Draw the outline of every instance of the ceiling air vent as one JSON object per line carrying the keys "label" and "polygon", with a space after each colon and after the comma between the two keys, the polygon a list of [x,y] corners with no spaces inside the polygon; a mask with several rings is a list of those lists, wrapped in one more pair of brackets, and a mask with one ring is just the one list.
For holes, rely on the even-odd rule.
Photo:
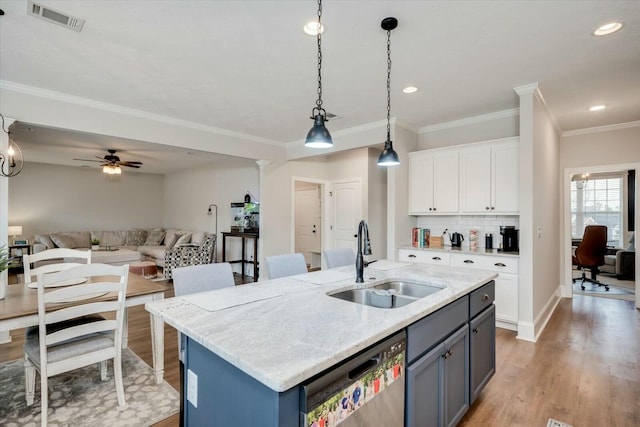
{"label": "ceiling air vent", "polygon": [[51,9],[36,3],[30,0],[27,0],[27,13],[31,15],[62,26],[79,32],[82,30],[84,23],[84,19],[77,18]]}

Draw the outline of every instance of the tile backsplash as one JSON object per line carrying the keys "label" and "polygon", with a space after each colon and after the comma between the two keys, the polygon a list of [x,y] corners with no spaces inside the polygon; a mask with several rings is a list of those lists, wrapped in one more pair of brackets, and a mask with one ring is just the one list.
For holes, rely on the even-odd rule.
{"label": "tile backsplash", "polygon": [[[480,215],[476,216],[460,215],[453,215],[449,216],[419,216],[417,219],[417,227],[430,229],[431,236],[440,236],[446,228],[449,233],[456,232],[460,233],[464,236],[463,247],[469,247],[469,234],[472,229],[478,230],[478,248],[485,248],[485,234],[490,233],[493,235],[493,248],[499,248],[502,241],[500,233],[500,226],[514,226],[519,230],[519,216],[488,216]],[[450,245],[449,237],[445,236],[443,240],[445,245]],[[406,231],[409,235],[411,230]]]}

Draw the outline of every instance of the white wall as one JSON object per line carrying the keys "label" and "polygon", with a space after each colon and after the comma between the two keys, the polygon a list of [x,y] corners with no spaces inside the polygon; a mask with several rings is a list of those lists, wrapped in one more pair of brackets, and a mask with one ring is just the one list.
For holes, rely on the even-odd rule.
{"label": "white wall", "polygon": [[32,240],[33,233],[42,232],[86,230],[125,230],[129,228],[147,228],[163,226],[163,175],[134,173],[125,169],[119,177],[109,177],[96,168],[88,168],[61,166],[36,163],[26,163],[21,174],[9,180],[9,225],[22,225],[25,236]]}
{"label": "white wall", "polygon": [[371,259],[384,259],[388,258],[387,251],[387,168],[378,166],[377,163],[381,150],[369,147],[367,160],[368,170],[368,222],[371,241],[372,253]]}
{"label": "white wall", "polygon": [[[261,201],[259,190],[259,168],[255,161],[249,159],[233,158],[227,158],[225,162],[165,175],[164,184],[164,226],[209,232],[213,233],[216,228],[215,215],[207,215],[208,207],[211,203],[217,205],[217,240],[217,259],[222,261],[222,232],[229,232],[231,224],[230,202],[243,202],[247,190]],[[241,249],[241,242],[239,238],[228,238],[227,243],[227,260],[240,259]],[[234,265],[234,271],[241,272],[240,265]],[[247,249],[247,254],[252,253],[252,242]]]}
{"label": "white wall", "polygon": [[442,147],[474,142],[519,136],[519,116],[516,110],[512,111],[510,110],[489,115],[446,123],[421,129],[418,138],[418,150]]}

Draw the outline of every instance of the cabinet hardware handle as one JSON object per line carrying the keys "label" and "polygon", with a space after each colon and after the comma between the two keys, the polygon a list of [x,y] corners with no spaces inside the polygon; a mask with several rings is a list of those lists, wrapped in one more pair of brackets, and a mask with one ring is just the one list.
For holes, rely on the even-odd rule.
{"label": "cabinet hardware handle", "polygon": [[487,207],[484,208],[487,210],[491,209],[487,206]]}
{"label": "cabinet hardware handle", "polygon": [[481,298],[482,301],[487,301],[489,299],[489,295],[485,293]]}
{"label": "cabinet hardware handle", "polygon": [[435,211],[436,209],[434,206],[433,210]]}
{"label": "cabinet hardware handle", "polygon": [[492,206],[491,209],[492,210],[494,210],[496,208]]}
{"label": "cabinet hardware handle", "polygon": [[414,254],[409,254],[408,257],[411,258],[416,258],[416,255]]}
{"label": "cabinet hardware handle", "polygon": [[441,258],[436,256],[431,258],[433,259],[431,260],[435,260],[440,261],[441,259]]}
{"label": "cabinet hardware handle", "polygon": [[479,332],[477,327],[472,330],[472,331],[477,334]]}
{"label": "cabinet hardware handle", "polygon": [[353,237],[356,238],[357,238],[357,234],[354,234]]}
{"label": "cabinet hardware handle", "polygon": [[474,263],[474,261],[470,260],[465,260],[462,262],[467,263]]}
{"label": "cabinet hardware handle", "polygon": [[450,358],[448,357],[452,356],[452,352],[449,350],[447,350],[441,357],[445,359]]}
{"label": "cabinet hardware handle", "polygon": [[495,263],[494,265],[498,267],[506,267],[506,264],[502,263]]}
{"label": "cabinet hardware handle", "polygon": [[434,209],[430,208],[429,207],[429,211],[432,211]]}

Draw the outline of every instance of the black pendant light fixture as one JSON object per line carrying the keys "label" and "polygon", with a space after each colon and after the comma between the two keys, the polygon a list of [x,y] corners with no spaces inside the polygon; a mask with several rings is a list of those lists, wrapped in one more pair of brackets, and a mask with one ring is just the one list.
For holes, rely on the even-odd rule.
{"label": "black pendant light fixture", "polygon": [[318,0],[318,10],[317,33],[318,59],[318,84],[316,105],[313,109],[311,118],[315,123],[308,133],[305,142],[305,147],[318,148],[328,148],[333,147],[333,143],[331,135],[325,126],[324,122],[328,121],[326,112],[322,106],[322,91],[321,70],[322,62],[321,39],[321,30],[322,0]]}
{"label": "black pendant light fixture", "polygon": [[390,50],[391,44],[390,37],[391,31],[397,27],[398,23],[397,19],[393,17],[387,17],[381,21],[381,26],[387,33],[387,138],[385,142],[384,149],[380,155],[377,164],[380,166],[391,166],[398,165],[400,162],[397,154],[393,148],[390,136],[390,102],[391,64],[391,57]]}

